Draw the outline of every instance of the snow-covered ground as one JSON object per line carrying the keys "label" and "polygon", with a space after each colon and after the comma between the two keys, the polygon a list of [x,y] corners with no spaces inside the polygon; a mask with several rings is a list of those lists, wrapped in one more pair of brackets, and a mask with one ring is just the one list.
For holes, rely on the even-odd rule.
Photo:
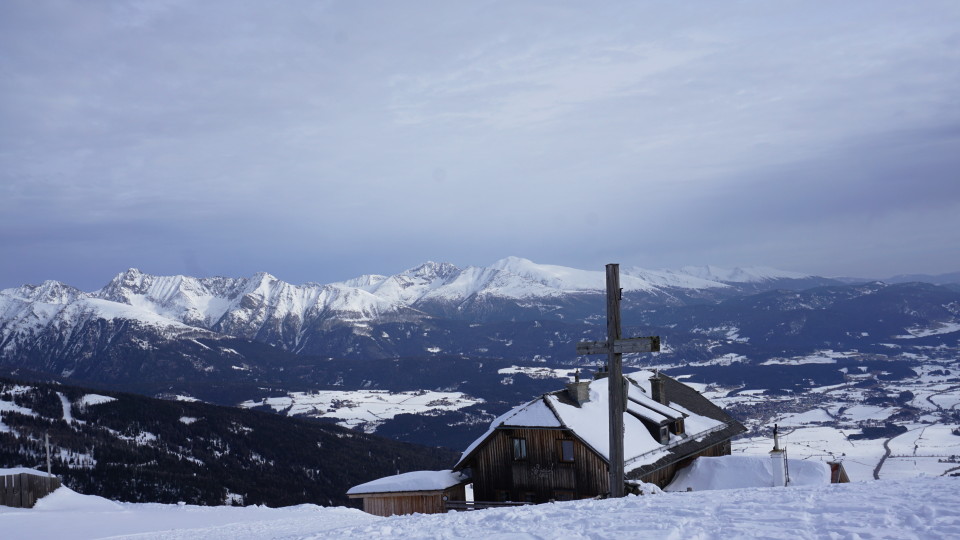
{"label": "snow-covered ground", "polygon": [[508,375],[523,374],[535,379],[558,379],[572,381],[575,369],[567,367],[563,368],[553,368],[533,366],[521,366],[513,365],[507,368],[502,368],[498,370],[498,374]]}
{"label": "snow-covered ground", "polygon": [[0,508],[0,530],[5,538],[56,538],[60,540],[106,538],[183,540],[286,539],[551,539],[664,538],[687,539],[764,538],[876,538],[960,538],[960,478],[946,477],[783,488],[751,488],[718,492],[701,491],[632,496],[615,500],[588,500],[450,514],[377,517],[356,510],[305,505],[274,509],[262,507],[205,507],[150,504],[117,503],[97,497],[78,495],[64,487],[40,501],[34,509]]}
{"label": "snow-covered ground", "polygon": [[433,412],[461,409],[484,401],[459,392],[442,392],[425,390],[402,392],[391,392],[382,390],[328,391],[327,390],[310,392],[290,392],[287,396],[268,398],[256,401],[249,400],[239,404],[240,407],[249,408],[266,405],[278,412],[291,416],[300,415],[319,418],[330,418],[337,419],[339,425],[350,428],[362,429],[369,433],[373,432],[379,424],[400,414],[429,414]]}

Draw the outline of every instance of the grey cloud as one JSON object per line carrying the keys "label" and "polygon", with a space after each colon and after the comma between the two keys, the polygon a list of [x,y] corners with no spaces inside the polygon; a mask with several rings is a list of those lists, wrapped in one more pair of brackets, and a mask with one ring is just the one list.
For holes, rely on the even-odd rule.
{"label": "grey cloud", "polygon": [[[953,3],[931,2],[921,9],[896,2],[719,5],[612,2],[590,7],[529,2],[375,4],[298,2],[9,2],[0,9],[0,215],[1,247],[20,262],[0,264],[0,288],[19,284],[27,274],[95,281],[142,260],[156,271],[191,272],[198,268],[236,276],[264,269],[292,281],[342,279],[354,272],[393,272],[427,259],[483,265],[511,253],[551,263],[591,266],[614,260],[654,267],[709,263],[785,265],[828,273],[850,241],[873,245],[876,255],[846,260],[844,272],[870,274],[956,270],[960,260],[937,248],[931,215],[954,226],[959,71],[960,13]],[[877,236],[830,234],[831,228],[847,230],[852,219],[870,223]]]}

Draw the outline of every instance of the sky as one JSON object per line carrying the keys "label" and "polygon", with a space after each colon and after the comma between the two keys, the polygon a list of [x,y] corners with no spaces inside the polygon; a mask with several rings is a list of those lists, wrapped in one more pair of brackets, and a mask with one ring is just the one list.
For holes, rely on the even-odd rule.
{"label": "sky", "polygon": [[53,278],[92,291],[129,266],[154,274],[249,276],[263,270],[291,283],[338,281],[367,273],[392,274],[430,260],[483,267],[511,254],[543,263],[598,270],[610,262],[653,269],[709,264],[726,267],[759,265],[826,276],[884,277],[904,273],[942,273],[960,270],[960,5],[954,1],[535,2],[523,0],[458,2],[169,0],[9,0],[0,5],[0,289]]}

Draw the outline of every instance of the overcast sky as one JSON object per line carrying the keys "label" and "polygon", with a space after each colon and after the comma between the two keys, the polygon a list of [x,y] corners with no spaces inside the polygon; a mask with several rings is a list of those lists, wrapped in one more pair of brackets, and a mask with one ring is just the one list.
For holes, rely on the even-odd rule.
{"label": "overcast sky", "polygon": [[157,274],[248,276],[264,270],[292,283],[337,281],[366,273],[393,274],[428,260],[484,266],[511,254],[546,263],[600,270],[608,261],[654,269],[706,264],[729,266],[762,265],[829,276],[883,277],[903,273],[960,271],[960,2],[946,1],[740,2],[498,2],[139,1],[6,0],[0,7],[0,288],[55,279],[92,291],[129,266]]}

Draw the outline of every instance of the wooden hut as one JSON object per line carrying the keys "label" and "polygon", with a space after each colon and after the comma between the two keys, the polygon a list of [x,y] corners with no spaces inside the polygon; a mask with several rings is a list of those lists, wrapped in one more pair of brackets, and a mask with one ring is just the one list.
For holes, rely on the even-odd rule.
{"label": "wooden hut", "polygon": [[0,505],[24,508],[32,508],[39,499],[54,491],[61,486],[61,480],[57,477],[48,475],[39,471],[27,468],[18,467],[7,469],[0,469]]}
{"label": "wooden hut", "polygon": [[[566,390],[546,394],[514,409],[496,419],[486,433],[470,445],[454,468],[455,471],[469,471],[474,485],[474,498],[478,501],[542,502],[587,498],[607,494],[609,489],[608,378],[592,381],[570,383]],[[693,389],[666,376],[641,371],[623,378],[627,406],[624,415],[624,441],[625,481],[638,480],[664,486],[671,480],[676,470],[699,456],[725,455],[730,453],[730,438],[746,430],[743,426]]]}
{"label": "wooden hut", "polygon": [[381,516],[386,516],[418,513],[427,514],[445,512],[444,500],[465,500],[465,486],[470,481],[466,475],[448,470],[442,471],[415,471],[382,478],[353,487],[347,493],[348,497],[354,499],[359,498],[363,500],[363,510],[368,513]]}

